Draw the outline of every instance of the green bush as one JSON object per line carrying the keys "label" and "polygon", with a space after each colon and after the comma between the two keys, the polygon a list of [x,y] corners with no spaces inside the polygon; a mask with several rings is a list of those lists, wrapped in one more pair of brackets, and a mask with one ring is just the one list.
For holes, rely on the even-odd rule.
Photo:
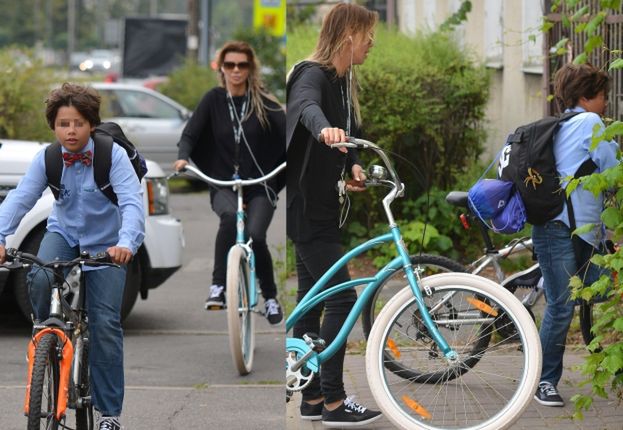
{"label": "green bush", "polygon": [[45,118],[45,100],[52,84],[50,72],[43,67],[40,61],[36,60],[30,52],[16,48],[0,49],[0,138],[48,141],[53,138],[52,132],[47,125]]}
{"label": "green bush", "polygon": [[186,59],[185,63],[169,75],[169,80],[158,87],[159,91],[175,100],[190,110],[194,110],[205,93],[218,84],[216,73],[210,67],[197,64],[195,61]]}

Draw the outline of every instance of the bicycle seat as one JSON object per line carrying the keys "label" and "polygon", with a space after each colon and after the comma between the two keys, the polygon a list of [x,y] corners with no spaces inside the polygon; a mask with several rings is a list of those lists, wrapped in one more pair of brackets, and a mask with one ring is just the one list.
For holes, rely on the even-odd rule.
{"label": "bicycle seat", "polygon": [[536,287],[539,281],[542,276],[540,267],[539,267],[538,263],[523,271],[518,272],[510,276],[503,281],[501,285],[507,289],[513,291],[517,288],[532,288]]}
{"label": "bicycle seat", "polygon": [[463,191],[452,191],[447,194],[446,199],[447,202],[455,206],[463,207],[467,207],[468,197],[468,193]]}

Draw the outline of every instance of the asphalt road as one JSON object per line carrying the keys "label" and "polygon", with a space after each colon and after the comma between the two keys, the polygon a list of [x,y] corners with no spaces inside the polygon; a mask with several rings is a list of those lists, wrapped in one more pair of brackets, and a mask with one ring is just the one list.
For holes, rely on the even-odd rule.
{"label": "asphalt road", "polygon": [[[148,300],[139,300],[124,324],[125,336],[125,367],[126,389],[122,423],[125,429],[139,430],[180,429],[285,429],[285,409],[283,379],[284,326],[271,327],[260,315],[257,319],[255,360],[252,374],[242,377],[234,369],[229,350],[225,311],[204,311],[203,305],[211,279],[214,236],[218,220],[210,209],[208,193],[173,194],[171,201],[172,213],[183,221],[186,240],[183,267],[164,284],[150,292]],[[27,424],[22,412],[25,389],[26,362],[25,355],[30,329],[7,301],[0,303],[0,430],[24,429]],[[283,194],[268,235],[274,259],[285,259],[285,196]]]}

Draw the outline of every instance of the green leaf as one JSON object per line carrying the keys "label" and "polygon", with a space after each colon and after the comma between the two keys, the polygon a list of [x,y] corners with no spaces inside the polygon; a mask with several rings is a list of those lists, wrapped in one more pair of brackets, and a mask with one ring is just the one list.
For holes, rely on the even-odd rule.
{"label": "green leaf", "polygon": [[580,235],[589,232],[595,228],[595,224],[591,223],[589,223],[575,229],[572,233],[574,235]]}
{"label": "green leaf", "polygon": [[528,40],[529,42],[536,43],[536,35],[532,34],[528,36]]}
{"label": "green leaf", "polygon": [[623,68],[623,59],[621,58],[619,58],[611,62],[608,70],[611,71],[611,70]]}
{"label": "green leaf", "polygon": [[583,52],[574,59],[573,63],[576,64],[583,64],[587,62],[588,57],[586,53],[584,52]]}
{"label": "green leaf", "polygon": [[585,31],[588,36],[592,36],[596,33],[597,29],[602,23],[605,19],[606,13],[602,11],[590,20],[586,27]]}
{"label": "green leaf", "polygon": [[604,136],[603,140],[607,140],[608,141],[612,140],[615,136],[622,135],[623,133],[623,122],[621,121],[616,121],[611,124],[605,129]]}
{"label": "green leaf", "polygon": [[603,39],[601,35],[594,35],[590,37],[589,38],[586,43],[584,49],[585,52],[589,53],[591,52],[596,48],[600,47],[603,43]]}
{"label": "green leaf", "polygon": [[601,213],[601,218],[607,228],[611,229],[615,229],[619,224],[623,222],[623,216],[619,210],[613,207],[608,207]]}
{"label": "green leaf", "polygon": [[562,23],[565,28],[569,28],[571,25],[571,23],[569,17],[565,14],[563,14],[562,17]]}
{"label": "green leaf", "polygon": [[620,332],[623,332],[623,317],[620,317],[615,320],[613,324],[613,328]]}
{"label": "green leaf", "polygon": [[585,6],[581,8],[571,17],[571,21],[576,21],[582,17],[584,15],[588,13],[589,7],[587,6]]}

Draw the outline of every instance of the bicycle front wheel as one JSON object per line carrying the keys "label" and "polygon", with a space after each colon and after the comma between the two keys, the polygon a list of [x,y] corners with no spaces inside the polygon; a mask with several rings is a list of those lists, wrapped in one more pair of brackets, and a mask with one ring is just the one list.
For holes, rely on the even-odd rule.
{"label": "bicycle front wheel", "polygon": [[93,407],[91,401],[91,396],[89,364],[88,355],[89,357],[88,334],[83,343],[79,367],[80,365],[80,376],[79,385],[72,388],[75,390],[77,398],[76,411],[76,430],[93,430],[94,426],[94,422]]}
{"label": "bicycle front wheel", "polygon": [[227,297],[227,314],[230,350],[232,355],[235,367],[241,376],[251,372],[253,363],[255,338],[254,323],[254,312],[251,306],[249,294],[249,279],[250,273],[244,249],[238,246],[234,246],[229,253],[227,267],[226,291]]}
{"label": "bicycle front wheel", "polygon": [[[516,420],[529,404],[537,387],[541,369],[541,350],[537,329],[524,306],[510,293],[491,281],[475,275],[460,273],[447,273],[422,279],[421,286],[427,285],[433,293],[429,296],[422,290],[424,302],[440,332],[459,356],[456,360],[447,359],[437,347],[424,323],[414,295],[409,287],[405,288],[384,307],[373,326],[368,342],[366,354],[366,366],[370,387],[377,403],[389,420],[401,429],[462,429],[497,430],[507,428]],[[438,375],[436,383],[404,379],[389,371],[385,364],[388,355],[398,358],[423,374]],[[495,330],[487,347],[480,351],[478,364],[472,367],[465,364],[471,358],[471,346],[477,337]],[[512,325],[512,330],[498,331],[497,319],[503,319],[507,325]],[[511,337],[503,337],[502,332],[514,333]]]}
{"label": "bicycle front wheel", "polygon": [[55,334],[50,333],[42,336],[36,347],[33,367],[32,372],[30,392],[28,422],[27,426],[28,430],[37,430],[41,429],[52,430],[57,430],[59,427],[59,422],[56,418],[60,372],[59,355],[57,351],[58,338]]}

